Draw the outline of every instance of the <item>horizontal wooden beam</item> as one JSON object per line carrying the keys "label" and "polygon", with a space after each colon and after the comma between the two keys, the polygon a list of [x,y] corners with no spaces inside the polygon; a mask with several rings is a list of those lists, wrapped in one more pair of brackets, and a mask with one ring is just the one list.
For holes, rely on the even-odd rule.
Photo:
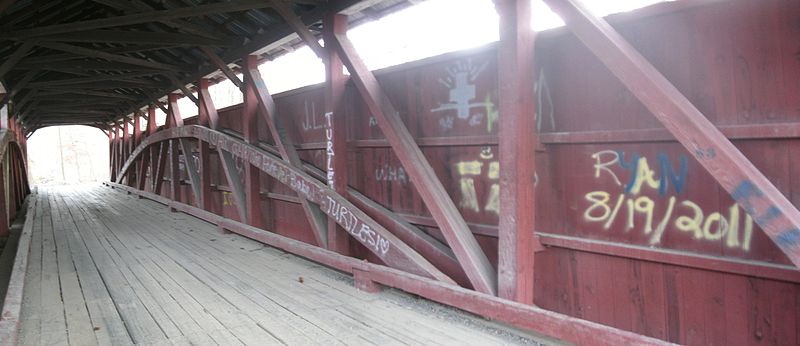
{"label": "horizontal wooden beam", "polygon": [[[242,39],[237,37],[229,37],[222,39],[217,39],[188,34],[164,32],[138,31],[108,30],[92,30],[86,31],[62,33],[37,37],[41,41],[70,42],[77,42],[92,43],[96,42],[115,43],[138,44],[147,44],[189,46],[205,45],[212,46],[232,46],[240,44]],[[25,40],[25,38],[11,37],[9,39],[20,40]]]}
{"label": "horizontal wooden beam", "polygon": [[89,57],[106,59],[112,61],[113,61],[156,69],[161,69],[171,71],[181,70],[183,68],[173,65],[157,62],[121,55],[109,53],[102,51],[68,44],[53,42],[41,42],[36,45],[52,49]]}
{"label": "horizontal wooden beam", "polygon": [[776,264],[764,262],[680,251],[606,241],[596,240],[558,234],[537,232],[540,242],[545,246],[618,257],[630,258],[634,260],[668,264],[679,266],[733,274],[747,276],[752,276],[767,279],[800,283],[800,272],[791,265]]}
{"label": "horizontal wooden beam", "polygon": [[50,86],[43,86],[37,87],[37,89],[46,90],[53,90],[57,88],[75,90],[101,90],[122,89],[126,89],[133,92],[134,89],[141,90],[160,90],[164,87],[152,84],[143,85],[134,83],[107,81],[101,81],[99,82],[94,82],[78,84],[57,86],[54,87]]}
{"label": "horizontal wooden beam", "polygon": [[[675,136],[665,129],[658,128],[655,129],[615,130],[593,131],[555,132],[540,134],[540,141],[545,144],[550,144],[615,143],[662,142],[676,142]],[[791,138],[800,138],[800,123],[791,123],[785,122],[781,123],[734,125],[723,125],[717,127],[728,139],[768,139]]]}
{"label": "horizontal wooden beam", "polygon": [[100,111],[93,109],[74,109],[62,107],[47,107],[37,106],[36,108],[32,108],[31,111],[34,111],[38,113],[43,113],[70,114],[93,115],[100,115],[109,116],[111,112]]}
{"label": "horizontal wooden beam", "polygon": [[121,100],[101,97],[90,97],[82,96],[84,97],[68,96],[50,96],[48,97],[42,97],[40,103],[41,105],[58,106],[65,106],[69,107],[85,105],[96,105],[100,106],[119,105]]}
{"label": "horizontal wooden beam", "polygon": [[103,74],[93,77],[71,78],[67,79],[47,80],[39,82],[35,82],[29,83],[31,87],[51,86],[72,85],[96,82],[115,81],[119,81],[130,84],[136,84],[142,86],[149,86],[153,84],[153,81],[139,80],[133,78],[153,75],[156,72],[146,72],[144,73],[116,74]]}
{"label": "horizontal wooden beam", "polygon": [[164,69],[114,62],[94,60],[85,60],[84,56],[78,56],[71,54],[61,54],[58,61],[45,60],[40,57],[31,58],[21,62],[15,66],[15,70],[42,70],[65,71],[93,72],[98,70],[103,71],[146,71],[159,72],[164,71]]}
{"label": "horizontal wooden beam", "polygon": [[103,97],[114,98],[134,101],[139,99],[138,97],[130,95],[111,92],[104,91],[82,90],[67,90],[58,88],[52,89],[44,88],[40,88],[41,91],[37,94],[40,96],[67,95],[86,96],[84,95]]}
{"label": "horizontal wooden beam", "polygon": [[[185,33],[191,33],[205,37],[215,39],[221,39],[225,37],[214,31],[197,24],[192,23],[182,19],[163,19],[158,21],[165,25]],[[153,6],[141,0],[91,0],[121,11],[125,14],[132,14],[155,10]]]}
{"label": "horizontal wooden beam", "polygon": [[14,31],[0,35],[0,39],[27,37],[32,37],[88,30],[131,25],[164,20],[200,16],[217,13],[235,12],[271,6],[271,2],[262,0],[235,0],[225,2],[179,8],[163,10],[149,11],[114,17],[45,26]]}

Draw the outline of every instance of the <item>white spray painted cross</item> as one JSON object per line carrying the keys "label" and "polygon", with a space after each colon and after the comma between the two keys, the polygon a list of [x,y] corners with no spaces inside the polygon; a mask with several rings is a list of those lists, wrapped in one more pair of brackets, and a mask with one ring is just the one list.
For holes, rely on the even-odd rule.
{"label": "white spray painted cross", "polygon": [[[477,66],[473,65],[470,59],[466,61],[460,61],[447,69],[448,76],[439,80],[439,83],[449,88],[449,103],[440,103],[439,107],[431,109],[431,112],[443,112],[452,110],[456,110],[456,117],[449,115],[440,119],[439,123],[442,130],[447,131],[454,127],[455,118],[467,121],[470,126],[475,126],[480,125],[484,117],[488,117],[487,124],[487,131],[491,132],[492,123],[497,120],[497,112],[488,94],[484,102],[473,102],[477,96],[477,89],[474,83],[479,75],[486,67],[487,63]],[[487,114],[471,114],[471,109],[484,107]]]}

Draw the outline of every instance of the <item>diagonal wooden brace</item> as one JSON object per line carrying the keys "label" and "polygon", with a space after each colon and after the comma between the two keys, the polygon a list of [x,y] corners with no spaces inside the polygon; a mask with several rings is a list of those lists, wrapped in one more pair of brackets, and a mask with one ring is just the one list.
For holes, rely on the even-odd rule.
{"label": "diagonal wooden brace", "polygon": [[655,116],[698,161],[709,173],[755,221],[776,244],[795,266],[800,266],[800,211],[672,84],[614,29],[605,20],[595,17],[578,0],[544,0],[559,15],[576,35],[605,65]]}
{"label": "diagonal wooden brace", "polygon": [[[167,159],[169,143],[160,143],[157,157],[151,156],[152,158],[156,160],[154,167],[156,167],[155,172],[156,170],[153,180],[153,190],[155,194],[160,194],[163,185],[163,181]],[[118,178],[118,184],[120,182]]]}
{"label": "diagonal wooden brace", "polygon": [[[238,78],[233,70],[224,62],[222,58],[213,51],[210,47],[204,46],[200,46],[200,49],[209,59],[236,87],[240,89],[240,90],[244,88],[243,82]],[[200,95],[200,90],[198,90],[198,94]],[[203,89],[201,85],[200,89]],[[207,92],[207,86],[206,89],[206,94]]]}
{"label": "diagonal wooden brace", "polygon": [[146,181],[146,176],[148,164],[150,160],[149,158],[150,150],[143,152],[141,162],[139,163],[137,177],[137,188],[140,190],[144,190]]}
{"label": "diagonal wooden brace", "polygon": [[287,4],[275,1],[272,6],[306,44],[319,58],[324,59],[327,57],[327,51],[319,44],[318,40],[303,22]]}
{"label": "diagonal wooden brace", "polygon": [[[133,137],[129,151],[130,153],[136,147],[141,139],[142,134],[141,131],[141,115],[138,110],[133,113],[134,120],[133,129]],[[142,177],[140,174],[141,169],[137,169],[134,173],[135,175],[135,185],[133,181],[128,185],[132,186],[138,186],[141,179],[142,181]],[[137,166],[144,166],[143,162],[139,162]]]}
{"label": "diagonal wooden brace", "polygon": [[345,35],[337,34],[334,41],[335,48],[351,74],[351,78],[354,82],[370,112],[375,118],[395,153],[416,187],[419,193],[445,237],[475,289],[484,293],[495,295],[497,287],[497,277],[494,269],[450,197],[389,99],[380,86],[376,78],[361,60],[352,44]]}
{"label": "diagonal wooden brace", "polygon": [[[208,143],[204,142],[198,142],[198,165],[200,190],[199,207],[205,210],[212,210],[211,191],[211,181],[210,148]],[[198,83],[198,119],[199,125],[216,129],[219,122],[218,115],[208,92],[209,82],[207,79],[201,79]]]}
{"label": "diagonal wooden brace", "polygon": [[[126,118],[123,121],[123,127],[122,125],[123,132],[121,146],[122,153],[121,158],[121,162],[125,162],[129,156],[130,150],[129,151],[130,145],[129,124]],[[131,178],[129,174],[125,176],[127,181],[126,185],[130,185]]]}
{"label": "diagonal wooden brace", "polygon": [[185,166],[189,177],[196,204],[198,207],[202,207],[201,196],[200,176],[197,169],[197,165],[195,164],[193,151],[191,142],[187,139],[181,139],[179,140],[182,153],[183,153]]}
{"label": "diagonal wooden brace", "polygon": [[[179,167],[179,145],[177,140],[171,142],[169,146],[170,148],[170,195],[173,200],[179,200],[180,192],[181,179]],[[173,93],[168,95],[168,100],[169,104],[167,116],[169,127],[180,127],[184,125],[177,102],[178,98],[178,94]]]}
{"label": "diagonal wooden brace", "polygon": [[[255,56],[249,56],[245,58],[245,67],[243,71],[245,75],[245,81],[248,87],[252,88],[258,101],[258,106],[260,111],[267,123],[273,138],[278,148],[282,158],[292,166],[298,169],[303,169],[302,163],[287,130],[283,125],[277,114],[275,103],[264,82],[258,70]],[[318,205],[311,203],[301,195],[301,203],[305,214],[314,232],[315,239],[318,245],[327,249],[327,220]]]}
{"label": "diagonal wooden brace", "polygon": [[240,218],[241,222],[246,223],[247,219],[247,213],[245,191],[241,176],[236,168],[234,157],[228,152],[221,148],[217,148],[222,164],[222,166],[230,187],[236,200],[236,205]]}

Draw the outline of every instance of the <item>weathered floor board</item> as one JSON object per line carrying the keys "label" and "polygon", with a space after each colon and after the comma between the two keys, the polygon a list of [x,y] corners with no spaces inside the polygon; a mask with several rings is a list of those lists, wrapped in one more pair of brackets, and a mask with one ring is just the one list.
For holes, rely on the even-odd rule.
{"label": "weathered floor board", "polygon": [[186,214],[170,212],[165,206],[97,185],[75,187],[44,187],[37,190],[32,242],[23,302],[20,340],[22,345],[57,344],[88,345],[160,344],[233,345],[241,344],[332,345],[361,345],[536,344],[531,336],[446,307],[390,290],[375,294],[360,292],[353,287],[351,277],[237,235],[220,235],[213,226]]}

